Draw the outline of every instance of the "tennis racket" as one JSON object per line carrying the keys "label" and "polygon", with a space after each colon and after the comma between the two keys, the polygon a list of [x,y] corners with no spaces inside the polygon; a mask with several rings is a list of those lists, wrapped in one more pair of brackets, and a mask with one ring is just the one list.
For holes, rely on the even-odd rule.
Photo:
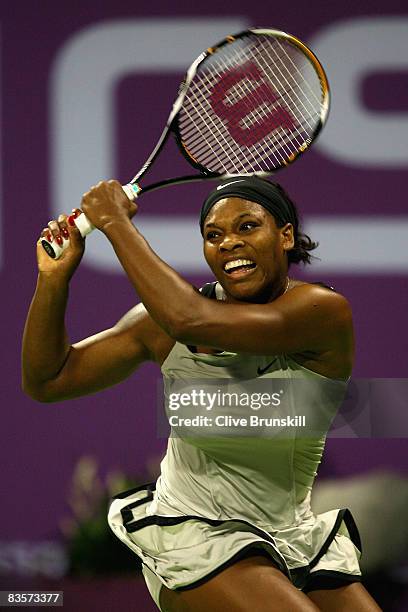
{"label": "tennis racket", "polygon": [[[238,175],[254,175],[267,176],[291,163],[307,150],[318,135],[327,119],[329,108],[329,86],[323,67],[309,48],[294,36],[275,29],[252,29],[227,37],[219,43],[203,52],[190,66],[179,88],[178,95],[157,145],[141,169],[123,189],[130,199],[134,200],[144,193],[170,185],[208,179],[222,179]],[[166,143],[171,132],[174,136],[179,149],[185,158],[198,172],[193,175],[171,178],[142,187],[139,181],[144,177]],[[69,242],[65,240],[62,246],[41,237],[42,246],[51,257],[58,259]],[[74,220],[82,235],[86,235],[94,229],[83,213]]]}

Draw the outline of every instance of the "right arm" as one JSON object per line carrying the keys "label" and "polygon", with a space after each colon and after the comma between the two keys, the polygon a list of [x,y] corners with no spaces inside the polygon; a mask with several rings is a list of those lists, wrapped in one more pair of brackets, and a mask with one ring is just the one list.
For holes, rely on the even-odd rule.
{"label": "right arm", "polygon": [[151,318],[142,304],[132,309],[111,328],[72,345],[67,336],[64,320],[68,297],[69,282],[82,256],[83,242],[77,229],[66,225],[66,217],[60,216],[58,225],[54,220],[44,232],[52,232],[54,238],[63,226],[70,236],[70,246],[59,261],[50,259],[41,246],[37,246],[39,273],[37,285],[27,318],[23,340],[22,363],[22,380],[23,390],[34,399],[43,402],[61,401],[89,394],[111,386],[127,378],[144,361],[162,362],[175,343]]}

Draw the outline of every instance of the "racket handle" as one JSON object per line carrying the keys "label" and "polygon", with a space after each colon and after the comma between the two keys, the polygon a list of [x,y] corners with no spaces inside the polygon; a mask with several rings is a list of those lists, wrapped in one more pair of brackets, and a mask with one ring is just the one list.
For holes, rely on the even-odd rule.
{"label": "racket handle", "polygon": [[[63,238],[63,242],[60,246],[56,241],[50,242],[43,236],[40,240],[43,248],[50,257],[54,259],[59,259],[69,244],[69,239]],[[85,237],[96,228],[90,223],[85,214],[82,213],[74,219],[74,223],[79,230],[82,237]],[[141,190],[140,186],[136,184],[130,184],[130,183],[123,186],[122,187],[128,198],[132,201],[136,199]]]}
{"label": "racket handle", "polygon": [[[54,239],[52,242],[48,241],[44,236],[40,240],[42,246],[46,252],[51,258],[55,259],[59,259],[69,244],[69,239],[63,238],[63,242],[61,246]],[[82,237],[84,237],[90,233],[96,228],[90,223],[85,214],[82,213],[74,219],[74,223],[79,230]]]}

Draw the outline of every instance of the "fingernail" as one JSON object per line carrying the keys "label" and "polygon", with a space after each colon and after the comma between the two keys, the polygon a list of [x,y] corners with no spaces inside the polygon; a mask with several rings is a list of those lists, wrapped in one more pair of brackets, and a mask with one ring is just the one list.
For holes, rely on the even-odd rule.
{"label": "fingernail", "polygon": [[66,227],[62,227],[61,230],[61,232],[64,238],[67,239],[69,238],[69,233]]}
{"label": "fingernail", "polygon": [[61,246],[63,245],[63,238],[59,235],[58,234],[55,238],[58,245]]}
{"label": "fingernail", "polygon": [[47,233],[46,235],[46,239],[48,242],[52,242],[52,235],[51,233]]}
{"label": "fingernail", "polygon": [[71,226],[75,226],[75,224],[74,219],[76,218],[75,215],[70,215],[67,220],[69,225]]}

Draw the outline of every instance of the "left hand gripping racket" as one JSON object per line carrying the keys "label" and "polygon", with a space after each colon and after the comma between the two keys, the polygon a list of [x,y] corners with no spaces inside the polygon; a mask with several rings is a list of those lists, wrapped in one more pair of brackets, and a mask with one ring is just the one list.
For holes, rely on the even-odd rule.
{"label": "left hand gripping racket", "polygon": [[[226,38],[216,45],[206,50],[192,63],[183,80],[165,127],[156,146],[141,169],[123,189],[130,200],[135,200],[140,194],[169,185],[207,179],[222,179],[238,175],[253,175],[268,176],[298,158],[315,140],[327,119],[329,108],[329,86],[323,67],[309,48],[296,37],[278,30],[268,29],[251,29]],[[139,183],[159,154],[172,131],[182,155],[198,172],[194,175],[167,179],[142,188]],[[69,241],[60,246],[41,237],[42,246],[51,257],[59,258]],[[84,237],[94,229],[82,213],[74,221]]]}

